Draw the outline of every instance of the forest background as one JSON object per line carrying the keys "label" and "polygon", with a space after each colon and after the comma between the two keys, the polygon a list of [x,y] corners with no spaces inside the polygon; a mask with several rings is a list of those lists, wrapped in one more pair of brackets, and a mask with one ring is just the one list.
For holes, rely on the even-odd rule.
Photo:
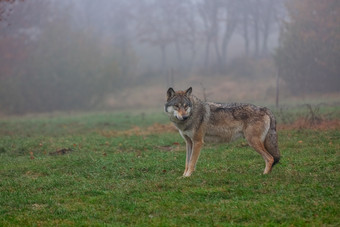
{"label": "forest background", "polygon": [[173,85],[176,89],[184,89],[193,85],[195,94],[203,99],[226,102],[230,101],[253,102],[261,104],[274,104],[278,85],[281,103],[311,98],[319,102],[337,100],[339,96],[340,64],[340,3],[335,0],[324,1],[312,0],[245,0],[241,1],[225,0],[143,0],[115,1],[103,0],[94,2],[90,0],[37,0],[31,1],[9,0],[0,0],[0,114],[19,114],[58,111],[110,110],[132,108],[148,108],[161,107],[164,101],[166,88]]}

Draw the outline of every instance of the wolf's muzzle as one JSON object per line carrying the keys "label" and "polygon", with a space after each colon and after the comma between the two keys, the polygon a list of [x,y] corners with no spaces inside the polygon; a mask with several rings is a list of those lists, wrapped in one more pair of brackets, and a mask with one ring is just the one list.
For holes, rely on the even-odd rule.
{"label": "wolf's muzzle", "polygon": [[181,121],[184,121],[188,119],[190,117],[188,116],[176,116],[177,119]]}
{"label": "wolf's muzzle", "polygon": [[189,116],[182,116],[183,120],[185,120],[189,118]]}

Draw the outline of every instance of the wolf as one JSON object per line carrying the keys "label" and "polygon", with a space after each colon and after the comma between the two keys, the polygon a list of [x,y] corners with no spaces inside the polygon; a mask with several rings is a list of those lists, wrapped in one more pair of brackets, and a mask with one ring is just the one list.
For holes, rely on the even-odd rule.
{"label": "wolf", "polygon": [[191,176],[195,169],[204,142],[230,142],[240,137],[244,137],[252,148],[262,156],[265,161],[264,175],[270,173],[274,164],[278,163],[280,159],[280,153],[278,147],[278,138],[276,130],[276,121],[274,116],[268,108],[256,106],[251,104],[233,103],[228,104],[208,102],[204,102],[192,94],[192,86],[184,91],[176,91],[170,87],[167,91],[167,96],[164,108],[170,119],[186,142],[186,159],[183,177],[187,177]]}

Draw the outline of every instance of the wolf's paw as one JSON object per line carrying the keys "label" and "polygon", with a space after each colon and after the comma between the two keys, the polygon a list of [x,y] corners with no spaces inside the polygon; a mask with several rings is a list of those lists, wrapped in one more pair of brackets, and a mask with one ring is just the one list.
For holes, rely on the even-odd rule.
{"label": "wolf's paw", "polygon": [[188,171],[183,174],[183,178],[190,177],[192,174],[192,172]]}

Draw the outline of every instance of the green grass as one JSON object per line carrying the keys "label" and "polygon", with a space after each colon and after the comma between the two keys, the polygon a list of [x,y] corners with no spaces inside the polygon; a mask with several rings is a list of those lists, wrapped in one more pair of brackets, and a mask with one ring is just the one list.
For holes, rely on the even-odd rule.
{"label": "green grass", "polygon": [[[184,169],[185,145],[178,133],[161,133],[145,135],[126,134],[110,136],[101,132],[115,130],[125,130],[137,125],[142,128],[157,122],[168,123],[166,116],[159,114],[100,113],[96,114],[66,115],[0,119],[0,226],[75,226],[89,225],[138,226],[215,226],[233,225],[238,226],[251,225],[317,226],[324,225],[335,226],[340,225],[339,170],[340,130],[326,131],[298,130],[300,131],[279,131],[279,144],[282,155],[281,163],[276,165],[270,175],[262,175],[265,161],[242,140],[229,144],[206,145],[201,153],[196,172],[189,178],[180,178]],[[64,148],[68,151],[65,155],[49,155]]]}

